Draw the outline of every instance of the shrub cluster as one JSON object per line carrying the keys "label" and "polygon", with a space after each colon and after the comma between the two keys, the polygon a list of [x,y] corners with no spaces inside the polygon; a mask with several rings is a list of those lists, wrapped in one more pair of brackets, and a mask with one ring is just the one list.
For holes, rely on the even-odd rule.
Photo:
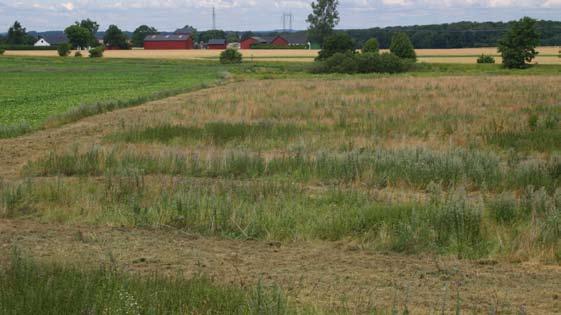
{"label": "shrub cluster", "polygon": [[0,55],[3,55],[5,53],[5,49],[0,48]]}
{"label": "shrub cluster", "polygon": [[339,33],[327,38],[316,60],[316,64],[312,67],[311,72],[317,73],[398,73],[407,71],[416,60],[416,54],[410,40],[406,34],[400,33],[396,34],[392,40],[392,45],[389,53],[385,53],[379,54],[379,45],[377,39],[373,38],[367,41],[362,48],[361,53],[356,53],[353,40],[346,33]]}
{"label": "shrub cluster", "polygon": [[241,53],[234,49],[229,48],[229,49],[224,50],[220,55],[220,63],[225,64],[230,64],[241,63],[243,58]]}
{"label": "shrub cluster", "polygon": [[80,51],[76,51],[74,55],[74,57],[82,57],[83,56],[81,52]]}
{"label": "shrub cluster", "polygon": [[68,44],[62,44],[57,47],[57,49],[58,55],[61,57],[66,57],[70,54],[71,50],[71,46]]}
{"label": "shrub cluster", "polygon": [[105,50],[105,47],[103,46],[99,46],[94,48],[93,48],[89,50],[89,57],[92,58],[99,58],[103,57],[103,54]]}
{"label": "shrub cluster", "polygon": [[402,59],[391,53],[381,53],[383,54],[367,53],[357,54],[350,52],[345,53],[337,53],[324,61],[316,63],[316,65],[312,68],[312,72],[317,73],[346,73],[350,74],[357,73],[397,73],[406,72],[410,67],[412,62],[406,59]]}
{"label": "shrub cluster", "polygon": [[47,50],[52,51],[57,49],[57,47],[55,46],[50,46],[46,47],[29,45],[13,45],[7,44],[9,45],[0,45],[0,49],[9,50],[38,50],[43,51]]}
{"label": "shrub cluster", "polygon": [[478,56],[477,63],[480,64],[493,64],[495,63],[495,59],[493,56],[482,54],[479,58]]}

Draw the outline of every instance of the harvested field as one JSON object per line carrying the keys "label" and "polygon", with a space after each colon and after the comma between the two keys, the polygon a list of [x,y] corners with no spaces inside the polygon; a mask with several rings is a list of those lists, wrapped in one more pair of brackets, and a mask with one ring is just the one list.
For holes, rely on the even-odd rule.
{"label": "harvested field", "polygon": [[[105,52],[105,57],[110,58],[129,58],[152,59],[217,59],[220,51],[212,50],[140,50],[118,51],[114,50]],[[450,63],[475,63],[478,56],[482,54],[498,55],[496,48],[468,48],[466,49],[418,49],[417,51],[420,61],[427,62]],[[275,61],[298,62],[311,62],[317,56],[318,50],[241,50],[246,61]],[[561,58],[558,58],[560,47],[541,47],[537,50],[541,53],[534,61],[540,64],[561,64]],[[5,55],[20,56],[46,56],[53,57],[57,56],[56,51],[8,51]],[[499,57],[497,63],[501,62]]]}

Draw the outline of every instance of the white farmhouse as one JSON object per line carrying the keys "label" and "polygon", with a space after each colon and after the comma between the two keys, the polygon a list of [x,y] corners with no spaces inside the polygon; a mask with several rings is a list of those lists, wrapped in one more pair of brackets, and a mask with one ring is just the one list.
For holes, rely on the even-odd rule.
{"label": "white farmhouse", "polygon": [[36,47],[49,47],[50,45],[45,39],[41,38],[33,45]]}

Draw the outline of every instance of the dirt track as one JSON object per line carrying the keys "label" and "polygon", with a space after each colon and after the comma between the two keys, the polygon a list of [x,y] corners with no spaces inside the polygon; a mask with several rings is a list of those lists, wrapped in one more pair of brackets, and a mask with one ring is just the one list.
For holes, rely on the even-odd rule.
{"label": "dirt track", "polygon": [[436,261],[426,257],[415,257],[390,254],[379,254],[361,250],[349,244],[317,242],[313,243],[283,244],[248,241],[235,241],[200,238],[177,231],[156,231],[116,228],[93,228],[89,226],[67,226],[35,223],[28,221],[12,221],[0,220],[0,256],[6,257],[13,246],[17,246],[33,257],[46,261],[87,264],[93,266],[109,263],[109,257],[113,256],[119,266],[126,270],[144,273],[163,272],[174,275],[179,272],[191,275],[202,272],[219,281],[241,285],[253,285],[261,279],[266,282],[279,284],[298,302],[318,304],[327,307],[338,305],[344,300],[361,308],[370,305],[391,306],[396,299],[401,306],[407,300],[410,309],[427,311],[441,308],[444,302],[453,309],[458,288],[465,308],[483,312],[493,305],[515,311],[523,304],[529,314],[552,314],[561,311],[561,268],[526,264],[496,264],[492,262],[471,262],[451,260]]}

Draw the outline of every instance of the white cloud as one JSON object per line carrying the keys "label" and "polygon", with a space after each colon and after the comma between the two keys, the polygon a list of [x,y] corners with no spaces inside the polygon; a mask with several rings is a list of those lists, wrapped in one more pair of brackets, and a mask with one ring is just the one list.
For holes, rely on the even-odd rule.
{"label": "white cloud", "polygon": [[[14,1],[0,0],[0,33],[16,19],[22,21],[30,29],[46,30],[61,29],[75,21],[84,18],[92,18],[102,23],[102,29],[110,24],[116,24],[129,31],[141,24],[151,24],[161,29],[170,30],[188,24],[204,29],[211,27],[211,8],[216,7],[219,27],[237,30],[268,30],[281,28],[281,13],[289,11],[295,15],[294,23],[296,28],[302,29],[306,27],[305,20],[310,11],[311,0],[18,0]],[[439,23],[463,20],[491,21],[516,19],[526,15],[538,18],[559,20],[561,16],[561,0],[340,0],[341,22],[340,27],[345,28]]]}

